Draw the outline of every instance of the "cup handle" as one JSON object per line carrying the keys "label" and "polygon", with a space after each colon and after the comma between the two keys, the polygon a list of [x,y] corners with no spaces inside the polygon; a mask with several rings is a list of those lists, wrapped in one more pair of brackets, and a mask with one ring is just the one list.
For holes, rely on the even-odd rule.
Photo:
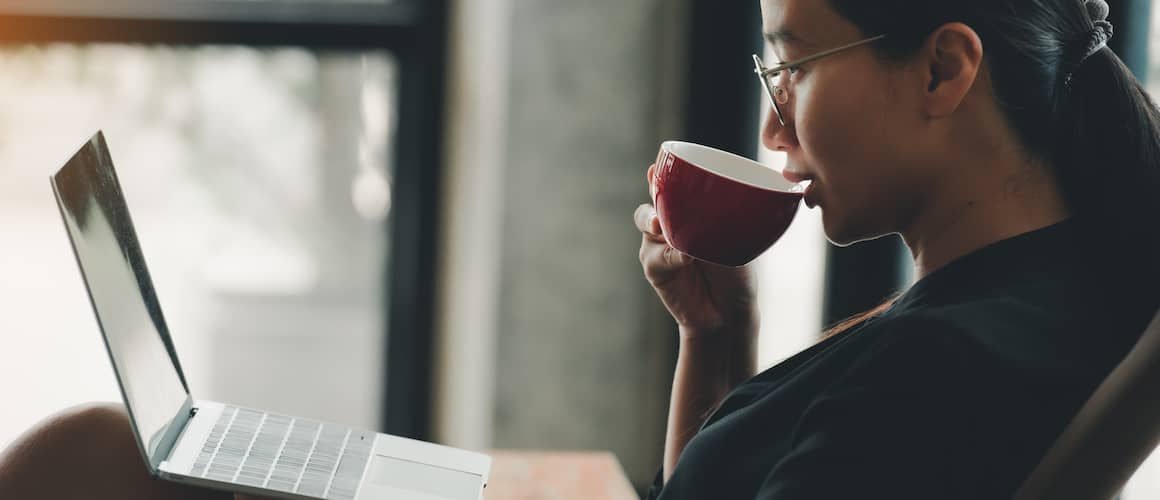
{"label": "cup handle", "polygon": [[660,171],[667,155],[667,152],[662,148],[658,153],[653,168],[653,174],[649,180],[649,190],[651,200],[655,208],[656,200],[656,180],[659,176]]}

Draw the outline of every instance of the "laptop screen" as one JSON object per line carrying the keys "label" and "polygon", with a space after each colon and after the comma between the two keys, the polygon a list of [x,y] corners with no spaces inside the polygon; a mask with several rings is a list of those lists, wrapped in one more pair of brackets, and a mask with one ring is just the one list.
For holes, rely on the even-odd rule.
{"label": "laptop screen", "polygon": [[188,390],[174,351],[103,136],[100,132],[76,153],[52,179],[57,201],[126,403],[143,453],[153,470],[164,459],[179,429],[173,422],[183,422],[190,405]]}

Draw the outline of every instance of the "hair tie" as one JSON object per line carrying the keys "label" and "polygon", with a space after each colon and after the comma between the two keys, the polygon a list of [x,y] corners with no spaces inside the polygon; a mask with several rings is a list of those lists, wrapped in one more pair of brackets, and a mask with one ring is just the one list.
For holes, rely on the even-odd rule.
{"label": "hair tie", "polygon": [[1114,32],[1113,26],[1107,19],[1109,12],[1109,7],[1105,0],[1085,0],[1084,7],[1089,17],[1093,23],[1093,27],[1086,36],[1077,41],[1078,45],[1072,56],[1073,61],[1069,65],[1064,80],[1065,85],[1070,86],[1072,75],[1088,58],[1106,47]]}

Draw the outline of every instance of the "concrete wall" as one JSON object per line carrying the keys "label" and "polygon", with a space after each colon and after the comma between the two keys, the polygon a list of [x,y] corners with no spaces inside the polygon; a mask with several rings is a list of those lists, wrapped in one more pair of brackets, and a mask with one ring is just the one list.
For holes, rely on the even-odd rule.
{"label": "concrete wall", "polygon": [[637,258],[640,237],[631,220],[633,209],[648,198],[644,176],[661,140],[679,130],[683,94],[673,75],[679,75],[684,2],[666,1],[463,0],[455,7],[447,195],[441,292],[442,305],[437,438],[449,443],[478,448],[594,449],[613,450],[637,485],[647,482],[660,464],[675,341],[673,325],[643,278]]}

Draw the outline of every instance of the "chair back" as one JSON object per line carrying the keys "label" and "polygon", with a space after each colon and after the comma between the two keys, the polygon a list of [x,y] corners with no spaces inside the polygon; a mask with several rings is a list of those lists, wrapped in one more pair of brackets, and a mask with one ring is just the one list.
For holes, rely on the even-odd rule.
{"label": "chair back", "polygon": [[1147,459],[1160,442],[1160,313],[1158,313],[1129,353],[1098,387],[1072,420],[1016,494],[1014,500],[1107,500],[1116,496],[1143,461]]}

